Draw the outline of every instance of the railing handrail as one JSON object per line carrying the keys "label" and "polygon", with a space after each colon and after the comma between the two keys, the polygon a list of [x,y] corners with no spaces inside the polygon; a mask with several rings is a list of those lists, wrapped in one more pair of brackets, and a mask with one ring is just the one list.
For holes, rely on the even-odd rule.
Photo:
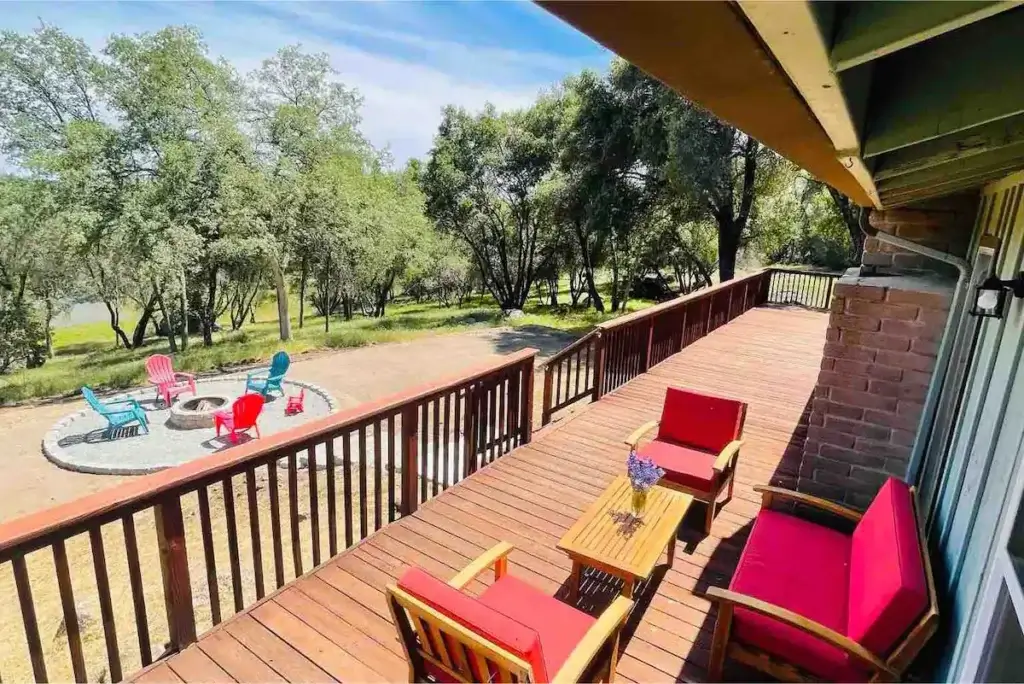
{"label": "railing handrail", "polygon": [[538,365],[538,368],[543,368],[549,365],[556,363],[572,353],[583,345],[588,343],[594,338],[598,336],[601,332],[599,328],[595,328],[573,342],[567,346],[560,350]]}
{"label": "railing handrail", "polygon": [[14,551],[27,553],[45,545],[48,539],[93,520],[126,509],[134,510],[157,502],[163,495],[184,490],[205,480],[216,480],[233,472],[246,463],[293,445],[298,448],[353,425],[383,414],[393,413],[405,406],[418,403],[463,386],[536,356],[538,349],[526,348],[490,363],[376,400],[364,403],[310,422],[161,471],[49,508],[31,513],[0,524],[0,563],[9,559]]}
{"label": "railing handrail", "polygon": [[598,324],[597,328],[604,330],[612,329],[654,316],[704,298],[712,296],[721,291],[733,287],[742,282],[760,277],[765,272],[773,269],[767,267],[748,274],[695,291],[638,311],[607,321]]}
{"label": "railing handrail", "polygon": [[838,271],[822,268],[810,268],[804,269],[792,267],[780,266],[770,266],[763,270],[773,271],[771,272],[790,273],[800,275],[809,275],[832,276],[839,277],[843,275],[843,271]]}

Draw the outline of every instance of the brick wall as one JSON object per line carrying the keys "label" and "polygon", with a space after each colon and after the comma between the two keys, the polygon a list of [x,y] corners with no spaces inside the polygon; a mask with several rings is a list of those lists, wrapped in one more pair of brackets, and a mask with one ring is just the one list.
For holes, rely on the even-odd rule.
{"label": "brick wall", "polygon": [[[870,225],[877,229],[944,252],[965,256],[968,248],[978,203],[978,193],[972,192],[928,201],[905,207],[882,211],[872,211],[869,218]],[[865,266],[876,267],[880,273],[893,273],[923,270],[955,274],[955,270],[938,262],[880,241],[876,238],[866,238],[862,262]]]}
{"label": "brick wall", "polygon": [[812,401],[810,424],[797,489],[863,509],[889,475],[904,476],[929,383],[953,288],[944,280],[928,276],[860,277],[854,268],[836,284],[819,379]]}

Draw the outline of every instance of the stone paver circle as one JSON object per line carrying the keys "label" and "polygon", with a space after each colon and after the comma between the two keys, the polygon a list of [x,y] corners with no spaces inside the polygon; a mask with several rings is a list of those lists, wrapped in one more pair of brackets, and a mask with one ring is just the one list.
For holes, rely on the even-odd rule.
{"label": "stone paver circle", "polygon": [[[226,433],[217,438],[213,426],[212,411],[223,407],[204,406],[202,410],[190,410],[194,398],[208,398],[224,402],[223,408],[229,408],[232,401],[244,393],[246,374],[235,374],[199,380],[195,397],[190,393],[180,394],[169,408],[156,398],[153,387],[137,389],[114,397],[103,397],[104,402],[135,398],[142,406],[149,420],[149,435],[133,426],[114,435],[106,434],[106,420],[88,408],[63,416],[45,435],[41,444],[45,457],[62,468],[94,474],[134,475],[149,473],[176,466],[233,446]],[[321,387],[296,379],[286,379],[283,383],[285,397],[273,396],[268,399],[259,419],[260,435],[266,436],[325,416],[338,410],[337,401]],[[304,412],[294,415],[285,415],[286,397],[298,394],[305,388]],[[238,443],[252,439],[244,434]]]}

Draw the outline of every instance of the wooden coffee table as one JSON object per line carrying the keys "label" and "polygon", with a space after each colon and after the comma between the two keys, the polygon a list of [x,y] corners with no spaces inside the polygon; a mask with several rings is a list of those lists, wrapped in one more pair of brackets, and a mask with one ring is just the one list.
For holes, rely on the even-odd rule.
{"label": "wooden coffee table", "polygon": [[564,535],[556,547],[567,553],[573,563],[570,581],[570,601],[575,602],[580,585],[582,566],[588,566],[623,579],[623,595],[631,598],[636,583],[650,576],[663,551],[667,551],[669,565],[673,561],[677,531],[693,500],[690,495],[660,486],[654,486],[649,490],[645,508],[638,523],[632,521],[632,488],[626,474],[615,479],[601,495]]}

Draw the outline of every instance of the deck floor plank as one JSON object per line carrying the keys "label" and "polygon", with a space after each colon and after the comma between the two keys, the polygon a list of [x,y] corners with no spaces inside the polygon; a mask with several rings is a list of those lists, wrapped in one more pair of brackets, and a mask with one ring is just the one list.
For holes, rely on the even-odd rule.
{"label": "deck floor plank", "polygon": [[[684,523],[673,566],[661,564],[650,580],[638,587],[637,607],[627,624],[618,669],[619,681],[703,681],[714,623],[714,610],[702,594],[708,586],[728,583],[761,500],[751,487],[769,483],[791,486],[796,478],[807,427],[808,406],[817,377],[828,315],[797,309],[758,308],[748,312],[596,402],[535,433],[532,442],[507,455],[423,505],[414,515],[397,521],[272,595],[269,599],[218,626],[195,645],[144,670],[140,679],[151,681],[273,680],[322,681],[334,678],[356,681],[404,680],[408,672],[383,593],[413,563],[446,580],[494,543],[507,540],[516,546],[509,558],[509,572],[564,600],[571,563],[554,544],[615,476],[624,471],[624,437],[644,421],[658,418],[666,386],[675,385],[746,400],[749,408],[734,497],[717,514],[710,536],[701,533],[704,507],[697,503]],[[618,592],[619,581],[589,570],[584,573],[578,607],[597,612]],[[476,595],[493,581],[485,572],[466,589]]]}

